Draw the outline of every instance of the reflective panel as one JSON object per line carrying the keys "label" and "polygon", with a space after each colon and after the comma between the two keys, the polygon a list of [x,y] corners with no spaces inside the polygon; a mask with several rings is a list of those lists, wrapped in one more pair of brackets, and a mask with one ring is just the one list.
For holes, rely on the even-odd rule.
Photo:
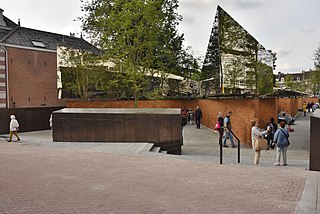
{"label": "reflective panel", "polygon": [[231,94],[232,93],[245,93],[266,94],[273,93],[273,87],[274,83],[273,76],[273,69],[275,66],[276,54],[265,48],[224,10],[219,5],[216,12],[205,58],[203,63],[202,74],[202,87],[206,96],[223,93]]}

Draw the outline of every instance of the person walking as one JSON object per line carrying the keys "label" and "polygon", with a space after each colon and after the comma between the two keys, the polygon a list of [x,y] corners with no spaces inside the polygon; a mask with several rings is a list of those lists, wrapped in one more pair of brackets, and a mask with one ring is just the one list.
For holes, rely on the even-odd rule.
{"label": "person walking", "polygon": [[220,139],[219,137],[219,146],[221,142],[220,141],[222,139],[223,133],[223,127],[222,129],[224,122],[224,117],[223,119],[222,114],[223,113],[219,112],[217,118],[217,122],[219,123],[220,127],[221,128],[217,130],[219,133]]}
{"label": "person walking", "polygon": [[283,166],[286,166],[287,164],[287,148],[289,145],[289,134],[288,130],[285,129],[285,122],[283,121],[280,122],[280,127],[275,133],[274,137],[273,142],[277,147],[277,160],[274,165],[276,166],[280,166],[280,162],[281,156],[282,154],[283,160]]}
{"label": "person walking", "polygon": [[11,142],[12,140],[12,136],[15,135],[17,139],[17,141],[20,141],[20,139],[17,133],[19,126],[19,124],[14,115],[11,115],[10,118],[11,120],[9,125],[10,135],[8,142]]}
{"label": "person walking", "polygon": [[49,125],[52,131],[52,122],[53,118],[52,120],[52,115],[51,113],[49,120]]}
{"label": "person walking", "polygon": [[304,102],[303,107],[304,118],[305,116],[306,118],[307,107],[306,102]]}
{"label": "person walking", "polygon": [[274,135],[277,130],[277,128],[278,128],[276,123],[274,122],[275,120],[276,119],[272,118],[271,117],[270,122],[267,123],[267,129],[268,133],[267,138],[267,142],[268,148],[266,149],[272,148],[270,149],[274,149],[274,147],[272,145]]}
{"label": "person walking", "polygon": [[310,113],[311,105],[310,101],[309,103],[308,101],[307,107],[308,113]]}
{"label": "person walking", "polygon": [[254,150],[255,151],[254,164],[259,164],[260,157],[261,153],[261,150],[255,150],[255,148],[254,143],[255,139],[260,138],[260,137],[265,135],[268,134],[268,131],[260,131],[259,126],[259,120],[256,118],[255,118],[251,121],[252,125],[251,135],[252,137],[252,147]]}
{"label": "person walking", "polygon": [[193,111],[191,107],[189,110],[189,124],[192,125],[193,123],[194,112]]}
{"label": "person walking", "polygon": [[197,106],[195,112],[194,112],[196,123],[196,128],[200,129],[202,114],[202,112],[200,108],[198,107],[200,106]]}
{"label": "person walking", "polygon": [[186,106],[185,107],[181,109],[181,122],[182,126],[185,126],[187,123],[188,114],[188,110]]}
{"label": "person walking", "polygon": [[229,111],[224,119],[225,134],[223,140],[223,147],[230,147],[226,145],[227,138],[228,139],[230,139],[231,144],[233,148],[237,146],[235,145],[233,140],[233,136],[231,132],[228,130],[231,130],[231,121],[230,116],[231,118],[232,113],[233,112]]}

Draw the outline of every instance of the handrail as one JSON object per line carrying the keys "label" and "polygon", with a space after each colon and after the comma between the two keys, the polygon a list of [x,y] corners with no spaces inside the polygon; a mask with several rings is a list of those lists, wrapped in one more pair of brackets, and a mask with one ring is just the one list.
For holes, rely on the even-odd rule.
{"label": "handrail", "polygon": [[219,136],[220,134],[219,138],[220,152],[220,164],[222,164],[223,160],[223,153],[222,144],[223,132],[224,128],[227,128],[236,139],[238,142],[238,163],[240,163],[240,140],[229,127],[223,126],[222,126],[219,131]]}
{"label": "handrail", "polygon": [[240,140],[229,127],[226,127],[231,133],[238,141],[238,163],[240,163]]}

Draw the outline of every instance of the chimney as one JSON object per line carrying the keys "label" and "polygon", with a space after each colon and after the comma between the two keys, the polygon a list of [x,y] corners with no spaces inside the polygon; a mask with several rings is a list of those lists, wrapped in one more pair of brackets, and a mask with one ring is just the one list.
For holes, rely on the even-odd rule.
{"label": "chimney", "polygon": [[0,7],[0,26],[6,26],[5,21],[4,23],[3,13],[4,9],[3,11]]}

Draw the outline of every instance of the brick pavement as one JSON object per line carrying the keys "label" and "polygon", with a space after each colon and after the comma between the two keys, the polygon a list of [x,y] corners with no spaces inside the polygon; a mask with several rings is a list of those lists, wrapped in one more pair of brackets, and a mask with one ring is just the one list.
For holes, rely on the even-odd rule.
{"label": "brick pavement", "polygon": [[305,171],[296,168],[284,167],[273,167],[267,168],[258,166],[229,164],[221,165],[216,163],[202,162],[195,162],[187,160],[143,156],[125,155],[117,155],[90,151],[92,152],[78,150],[74,151],[61,148],[52,148],[41,146],[26,146],[16,143],[0,143],[0,213],[132,213],[271,213],[294,213],[303,189],[306,176]]}
{"label": "brick pavement", "polygon": [[[276,167],[272,165],[274,161],[274,152],[269,154],[263,153],[260,166],[252,166],[253,152],[250,148],[242,148],[242,164],[236,164],[236,149],[229,148],[224,150],[224,164],[218,164],[219,158],[217,154],[216,135],[209,130],[205,129],[196,130],[189,126],[182,156],[145,154],[141,155],[116,154],[108,153],[107,149],[98,150],[91,147],[70,147],[65,144],[57,144],[53,147],[52,142],[42,143],[25,142],[21,143],[0,143],[0,213],[124,213],[157,213],[161,214],[172,213],[295,213],[303,191],[308,173],[305,169],[307,165],[304,154],[295,160],[294,152],[289,158],[289,167]],[[293,143],[291,151],[297,151]],[[45,137],[40,137],[41,141],[45,141]]]}

